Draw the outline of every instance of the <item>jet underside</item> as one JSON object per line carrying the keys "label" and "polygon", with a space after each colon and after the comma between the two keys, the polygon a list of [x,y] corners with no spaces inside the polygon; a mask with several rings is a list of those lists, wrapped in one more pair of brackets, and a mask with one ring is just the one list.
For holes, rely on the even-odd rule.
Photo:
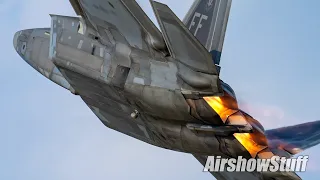
{"label": "jet underside", "polygon": [[[49,49],[53,51],[53,62],[70,84],[75,91],[88,105],[93,111],[102,121],[107,126],[138,139],[164,148],[191,153],[195,153],[216,154],[213,152],[219,152],[219,142],[215,135],[200,135],[188,129],[186,124],[191,123],[203,123],[190,114],[190,108],[186,101],[184,94],[181,90],[186,83],[178,76],[178,66],[172,59],[166,58],[160,54],[153,56],[149,52],[119,43],[111,44],[108,46],[102,46],[95,40],[90,39],[70,30],[59,30],[59,23],[67,23],[73,20],[65,17],[53,16],[53,27],[57,27],[57,29],[51,28],[51,38],[56,37],[56,44],[52,43]],[[86,49],[84,48],[93,46],[95,52],[92,52],[92,48]],[[217,115],[215,121],[221,121]],[[221,138],[225,141],[229,140]],[[238,148],[230,148],[233,150]]]}
{"label": "jet underside", "polygon": [[[242,156],[248,158],[256,158],[259,152],[268,148],[289,157],[296,153],[292,151],[295,147],[279,150],[279,144],[269,148],[263,127],[260,123],[238,108],[235,95],[232,88],[219,79],[219,68],[220,57],[227,20],[231,4],[230,0],[224,2],[212,1],[206,3],[202,0],[195,2],[185,21],[189,29],[184,25],[166,5],[152,1],[151,3],[161,28],[162,34],[134,0],[69,0],[79,17],[71,17],[56,15],[51,15],[51,28],[25,30],[17,32],[14,38],[14,45],[16,50],[22,58],[42,75],[76,95],[79,95],[105,126],[150,144],[167,149],[193,154],[203,164],[207,155],[220,156],[228,158]],[[256,179],[269,179],[269,177],[260,173],[213,174],[219,179],[233,179],[237,177]],[[254,141],[254,148],[249,148],[242,141],[247,138]],[[196,6],[203,7],[203,15],[197,12]],[[197,33],[202,33],[202,26],[205,31],[206,36],[197,37]],[[208,17],[212,21],[208,24],[202,24]],[[210,17],[210,13],[217,14],[217,18]],[[194,22],[195,18],[199,18],[199,25]],[[221,6],[224,11],[218,11]],[[291,174],[292,178],[299,178]],[[218,31],[215,36],[214,29]]]}

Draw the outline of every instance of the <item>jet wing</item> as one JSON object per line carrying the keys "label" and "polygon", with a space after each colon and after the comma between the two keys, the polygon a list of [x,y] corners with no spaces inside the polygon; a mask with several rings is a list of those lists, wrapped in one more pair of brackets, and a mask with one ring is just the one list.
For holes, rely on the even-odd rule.
{"label": "jet wing", "polygon": [[83,100],[96,116],[100,119],[103,124],[109,128],[124,134],[135,138],[145,142],[148,143],[156,145],[151,134],[146,126],[143,122],[144,121],[137,120],[139,121],[133,121],[129,118],[123,115],[124,113],[118,109],[114,108],[110,108],[116,104],[116,106],[121,106],[121,105],[114,103],[106,108],[102,107],[105,106],[107,102],[105,100],[103,105],[101,105],[102,103],[97,101],[95,98],[89,98],[85,96],[80,96]]}
{"label": "jet wing", "polygon": [[151,144],[156,145],[154,138],[153,133],[150,132],[148,127],[144,120],[144,116],[140,116],[134,119],[134,120],[130,117],[130,113],[134,111],[129,103],[127,103],[122,93],[114,88],[106,85],[96,80],[87,77],[80,74],[64,68],[58,68],[64,76],[76,90],[79,94],[82,99],[85,103],[101,121],[104,125],[112,129],[145,142]]}
{"label": "jet wing", "polygon": [[[229,172],[225,171],[223,172],[212,172],[211,174],[218,180],[237,180],[241,179],[260,180],[301,180],[301,178],[293,172],[286,172],[282,173],[280,172],[274,173],[270,173],[248,172]],[[199,155],[193,154],[194,157],[204,166],[205,166],[207,158],[207,156],[203,155]],[[222,154],[221,157],[226,158],[230,158],[228,157],[223,157],[226,156]]]}
{"label": "jet wing", "polygon": [[158,21],[160,25],[166,44],[172,57],[178,60],[178,61],[196,71],[211,74],[218,74],[213,62],[212,62],[210,53],[206,50],[203,46],[185,26],[181,21],[167,5],[157,2],[151,0],[151,3]]}
{"label": "jet wing", "polygon": [[125,43],[137,48],[148,51],[148,47],[152,46],[157,49],[164,49],[165,47],[161,33],[140,7],[135,0],[70,0],[70,4],[71,3],[76,13],[81,16],[85,19],[86,24],[95,30],[101,38],[105,39],[111,43],[120,42]]}

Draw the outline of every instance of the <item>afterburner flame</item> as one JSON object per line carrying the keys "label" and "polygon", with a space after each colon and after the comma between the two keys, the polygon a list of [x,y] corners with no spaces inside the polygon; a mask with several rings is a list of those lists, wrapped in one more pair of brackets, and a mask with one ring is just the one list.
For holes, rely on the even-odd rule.
{"label": "afterburner flame", "polygon": [[211,107],[212,108],[216,111],[214,112],[218,112],[216,113],[220,115],[223,114],[225,114],[223,113],[229,109],[225,107],[222,103],[222,101],[220,97],[204,97],[204,99]]}
{"label": "afterburner flame", "polygon": [[[239,109],[237,105],[236,100],[227,95],[220,97],[205,97],[203,98],[210,106],[220,117],[222,119],[224,123],[228,120],[228,117],[239,111]],[[242,144],[251,155],[254,159],[258,153],[263,150],[267,148],[267,142],[265,137],[264,134],[259,133],[259,131],[255,131],[254,133],[235,133],[233,134],[236,139]],[[250,123],[250,120],[244,116],[243,117],[248,121],[246,122]],[[231,117],[229,120],[230,121]]]}
{"label": "afterburner flame", "polygon": [[[226,121],[228,117],[238,111],[237,108],[237,107],[233,109],[231,107],[227,107],[226,103],[227,105],[226,99],[222,99],[222,97],[205,97],[203,98],[210,106],[220,117],[224,122]],[[230,103],[231,105],[231,102]]]}

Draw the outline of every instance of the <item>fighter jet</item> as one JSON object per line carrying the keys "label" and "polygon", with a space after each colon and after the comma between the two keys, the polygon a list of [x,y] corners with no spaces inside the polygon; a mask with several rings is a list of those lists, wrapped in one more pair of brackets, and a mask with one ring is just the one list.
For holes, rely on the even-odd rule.
{"label": "fighter jet", "polygon": [[[14,47],[19,55],[31,66],[45,77],[81,98],[103,123],[107,127],[152,145],[167,149],[191,154],[204,165],[208,156],[220,156],[224,158],[236,158],[240,156],[248,158],[270,158],[274,156],[291,157],[296,154],[319,143],[320,135],[320,121],[272,130],[265,130],[259,122],[239,108],[234,90],[219,78],[221,56],[232,0],[196,0],[182,21],[167,5],[150,0],[154,12],[159,24],[160,30],[149,18],[135,0],[69,0],[78,17],[70,17],[51,14],[51,27],[38,29],[30,29],[17,32],[14,37]],[[211,173],[219,180],[252,179],[276,180],[293,179],[301,179],[293,172],[280,173],[244,172],[227,172]]]}

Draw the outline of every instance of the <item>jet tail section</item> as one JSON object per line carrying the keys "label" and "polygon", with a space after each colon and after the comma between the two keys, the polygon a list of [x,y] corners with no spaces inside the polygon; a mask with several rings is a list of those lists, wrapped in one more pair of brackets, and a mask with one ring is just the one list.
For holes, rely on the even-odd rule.
{"label": "jet tail section", "polygon": [[220,59],[224,41],[225,34],[227,26],[230,11],[232,0],[195,0],[192,6],[187,14],[184,19],[184,23],[190,31],[202,44],[212,55],[213,60],[216,65],[220,65]]}
{"label": "jet tail section", "polygon": [[180,20],[168,6],[159,2],[151,1],[151,3],[158,21],[171,56],[192,69],[196,71],[205,73],[209,74],[213,74],[217,75],[217,72],[211,60],[210,54],[208,52],[201,44],[188,30],[185,26]]}
{"label": "jet tail section", "polygon": [[212,62],[210,53],[203,46],[190,32],[181,21],[167,5],[157,2],[150,0],[152,6],[156,17],[159,23],[166,44],[170,54],[173,59],[178,62],[178,75],[188,86],[184,86],[185,95],[190,95],[199,97],[206,95],[217,96],[223,94],[219,78],[219,74],[213,62]]}
{"label": "jet tail section", "polygon": [[274,150],[278,152],[284,151],[293,155],[301,152],[307,149],[317,145],[320,143],[320,121],[314,121],[316,122],[311,122],[303,124],[288,127],[278,128],[280,129],[267,130],[266,133],[269,142],[269,146]]}

